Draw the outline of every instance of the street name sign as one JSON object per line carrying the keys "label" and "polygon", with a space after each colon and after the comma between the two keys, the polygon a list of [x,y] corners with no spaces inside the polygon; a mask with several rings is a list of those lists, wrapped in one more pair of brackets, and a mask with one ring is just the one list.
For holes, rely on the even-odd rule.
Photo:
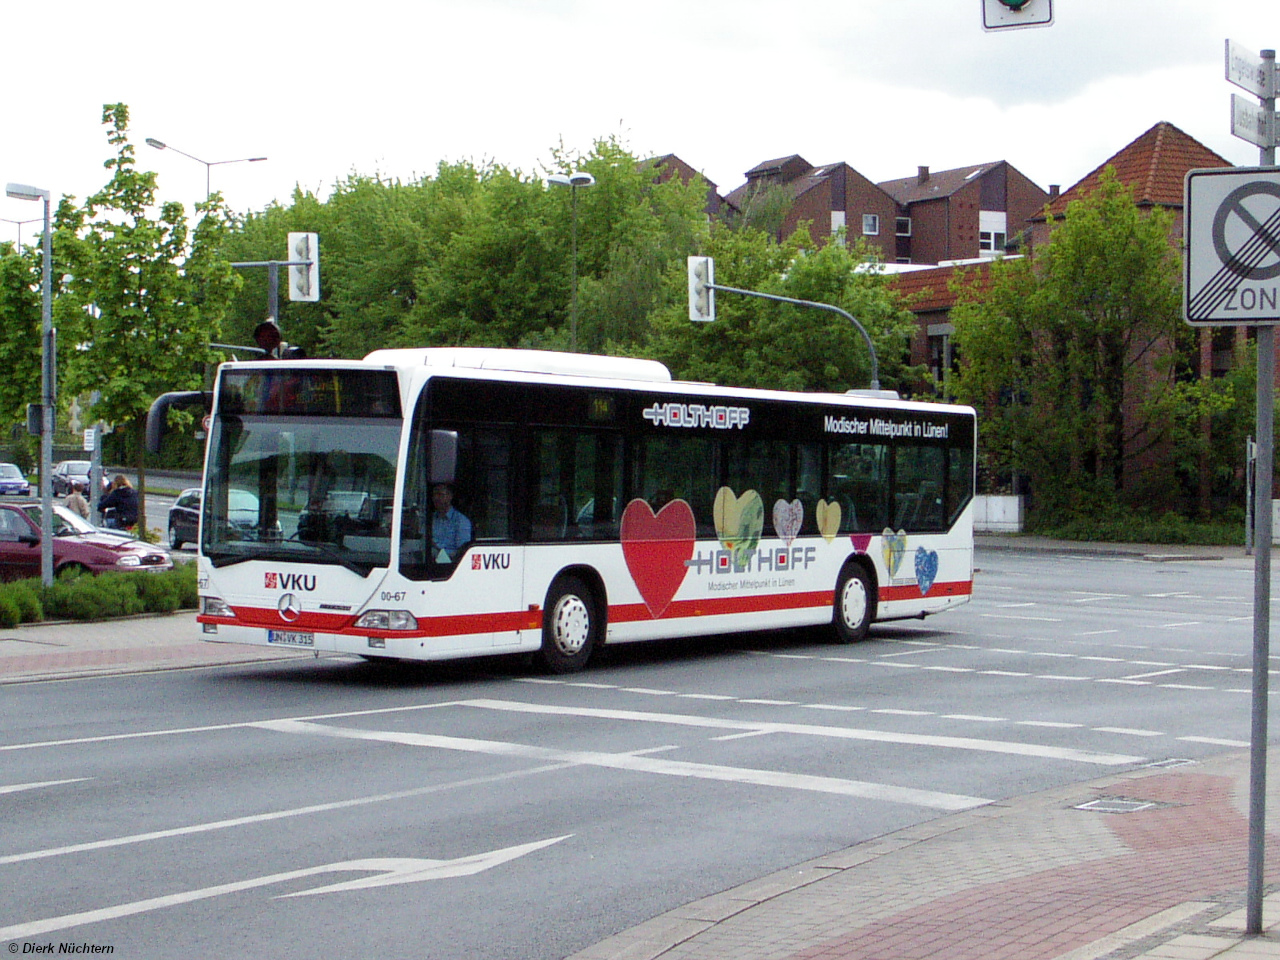
{"label": "street name sign", "polygon": [[1280,169],[1274,167],[1232,168],[1189,170],[1184,187],[1186,235],[1184,318],[1193,326],[1224,325],[1274,325],[1280,322]]}
{"label": "street name sign", "polygon": [[1260,98],[1275,97],[1275,85],[1274,70],[1269,69],[1260,57],[1240,44],[1227,39],[1225,56],[1226,64],[1226,80]]}
{"label": "street name sign", "polygon": [[1276,113],[1264,111],[1258,104],[1236,94],[1231,95],[1231,134],[1262,148],[1270,148],[1276,146]]}

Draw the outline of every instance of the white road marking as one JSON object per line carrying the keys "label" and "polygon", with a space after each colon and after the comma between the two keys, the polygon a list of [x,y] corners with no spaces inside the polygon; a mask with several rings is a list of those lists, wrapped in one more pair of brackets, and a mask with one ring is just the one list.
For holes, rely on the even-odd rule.
{"label": "white road marking", "polygon": [[87,924],[105,922],[175,906],[318,875],[339,872],[372,872],[373,876],[288,895],[299,896],[333,891],[472,875],[558,842],[572,835],[559,837],[452,860],[435,860],[423,858],[380,858],[347,861],[296,870],[103,908],[0,928],[0,940],[28,939]]}
{"label": "white road marking", "polygon": [[59,780],[8,785],[0,786],[0,794],[6,794],[67,784],[81,782],[93,778],[73,778]]}
{"label": "white road marking", "polygon": [[458,705],[498,711],[560,716],[574,716],[719,729],[753,730],[762,729],[789,734],[967,750],[1072,761],[1110,766],[1124,765],[1142,761],[1144,757],[1101,753],[1017,742],[906,733],[843,727],[836,727],[761,721],[739,721],[699,716],[594,708],[568,707],[486,699],[456,701]]}
{"label": "white road marking", "polygon": [[1172,668],[1156,671],[1126,676],[1122,679],[1131,680],[1145,679],[1151,677],[1162,676],[1184,672],[1184,668]]}
{"label": "white road marking", "polygon": [[978,615],[987,618],[1027,621],[1050,622],[1058,623],[1063,621],[1061,618],[1028,616],[1023,615],[1001,614],[982,613]]}
{"label": "white road marking", "polygon": [[555,763],[539,767],[393,792],[294,808],[137,834],[86,842],[10,855],[0,856],[0,865],[5,865],[118,847],[245,826],[319,813],[326,813],[369,805],[430,795],[450,790],[481,786],[568,768],[571,764]]}
{"label": "white road marking", "polygon": [[1249,741],[1233,740],[1229,739],[1191,736],[1184,736],[1176,739],[1185,742],[1198,743],[1218,746],[1235,747],[1242,748],[1251,746]]}
{"label": "white road marking", "polygon": [[[569,751],[504,742],[395,731],[376,731],[339,727],[315,723],[284,720],[259,723],[258,727],[283,733],[317,735],[486,754],[490,755],[592,766],[669,776],[686,777],[832,794],[954,811],[964,810],[990,803],[988,799],[860,781],[756,769],[648,758],[625,754],[613,754],[590,751]],[[487,701],[470,701],[469,705],[485,705]]]}
{"label": "white road marking", "polygon": [[1095,727],[1094,730],[1099,732],[1142,737],[1154,737],[1163,736],[1163,733],[1155,731],[1116,727]]}

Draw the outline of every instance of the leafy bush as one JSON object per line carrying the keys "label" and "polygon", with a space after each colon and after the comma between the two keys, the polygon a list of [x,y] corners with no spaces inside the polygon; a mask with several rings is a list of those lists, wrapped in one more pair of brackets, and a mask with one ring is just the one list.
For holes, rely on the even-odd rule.
{"label": "leafy bush", "polygon": [[10,593],[0,593],[0,626],[7,627],[14,626],[21,622],[21,611],[16,600]]}
{"label": "leafy bush", "polygon": [[7,592],[16,601],[20,614],[20,622],[37,622],[44,619],[44,613],[37,581],[21,581],[11,585]]}
{"label": "leafy bush", "polygon": [[182,586],[175,578],[151,575],[136,576],[129,575],[134,579],[138,597],[146,612],[172,612],[180,608]]}
{"label": "leafy bush", "polygon": [[90,621],[147,613],[165,613],[198,607],[195,563],[185,563],[163,573],[110,573],[97,576],[82,572],[62,575],[46,589],[37,578],[0,585],[0,626],[60,619]]}
{"label": "leafy bush", "polygon": [[1040,535],[1073,541],[1166,544],[1243,545],[1245,541],[1243,521],[1201,522],[1191,521],[1175,513],[1168,513],[1153,517],[1134,515],[1120,511],[1096,517],[1076,516],[1054,522],[1032,524],[1030,531]]}

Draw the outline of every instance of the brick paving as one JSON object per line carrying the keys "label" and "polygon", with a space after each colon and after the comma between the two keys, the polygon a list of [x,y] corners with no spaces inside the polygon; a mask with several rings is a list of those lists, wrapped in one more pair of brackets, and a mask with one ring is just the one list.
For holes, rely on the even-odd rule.
{"label": "brick paving", "polygon": [[306,652],[201,642],[193,611],[168,615],[134,617],[99,623],[47,623],[0,629],[0,684],[150,670],[187,668],[313,656]]}
{"label": "brick paving", "polygon": [[[572,960],[1053,960],[1186,960],[1280,958],[1280,886],[1264,917],[1265,934],[1258,938],[1244,937],[1244,900],[1247,883],[1248,755],[1235,754],[1170,770],[1144,770],[1059,789],[934,820],[686,906],[576,954]],[[1153,805],[1127,814],[1078,810],[1088,801],[1119,798]],[[1269,819],[1267,891],[1280,880],[1280,866],[1272,866],[1279,837]]]}

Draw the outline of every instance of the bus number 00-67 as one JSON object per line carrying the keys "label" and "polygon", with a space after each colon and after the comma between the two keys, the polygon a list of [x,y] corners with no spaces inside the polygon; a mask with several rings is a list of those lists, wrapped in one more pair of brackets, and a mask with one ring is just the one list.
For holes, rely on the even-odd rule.
{"label": "bus number 00-67", "polygon": [[403,601],[406,596],[406,592],[402,591],[383,591],[380,596],[382,601]]}

